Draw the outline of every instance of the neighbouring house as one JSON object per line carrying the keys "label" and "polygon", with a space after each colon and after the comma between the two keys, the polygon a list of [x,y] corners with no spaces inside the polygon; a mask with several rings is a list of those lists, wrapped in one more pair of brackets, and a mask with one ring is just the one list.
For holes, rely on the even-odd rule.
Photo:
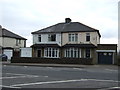
{"label": "neighbouring house", "polygon": [[26,41],[27,39],[20,36],[4,28],[3,29],[1,25],[0,28],[0,44],[1,50],[0,48],[0,53],[3,53],[7,55],[9,60],[10,59],[12,59],[10,58],[14,56],[15,57],[19,57],[20,55],[20,48],[25,47],[26,47]]}
{"label": "neighbouring house", "polygon": [[93,28],[79,22],[72,22],[70,18],[66,18],[65,21],[66,22],[56,24],[40,30],[33,32],[32,31],[33,39],[33,45],[31,46],[33,50],[32,50],[33,52],[32,57],[36,57],[53,59],[57,58],[67,60],[71,59],[80,60],[85,60],[87,61],[92,60],[92,64],[115,64],[117,63],[116,59],[117,49],[117,44],[100,44],[100,40],[101,36],[99,30]]}

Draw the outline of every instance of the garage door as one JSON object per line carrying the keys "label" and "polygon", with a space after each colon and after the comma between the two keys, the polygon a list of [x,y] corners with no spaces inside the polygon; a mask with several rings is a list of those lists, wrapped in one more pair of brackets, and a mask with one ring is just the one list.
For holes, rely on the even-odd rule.
{"label": "garage door", "polygon": [[113,53],[111,52],[98,52],[98,64],[113,64]]}
{"label": "garage door", "polygon": [[4,49],[4,54],[8,56],[8,60],[9,58],[10,60],[13,55],[13,50],[10,50],[6,49],[5,51]]}

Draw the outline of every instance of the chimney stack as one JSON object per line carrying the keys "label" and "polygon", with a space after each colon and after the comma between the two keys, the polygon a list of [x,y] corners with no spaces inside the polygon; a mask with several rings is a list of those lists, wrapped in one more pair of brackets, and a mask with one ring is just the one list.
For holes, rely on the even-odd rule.
{"label": "chimney stack", "polygon": [[70,23],[71,21],[71,19],[69,18],[65,18],[65,23]]}

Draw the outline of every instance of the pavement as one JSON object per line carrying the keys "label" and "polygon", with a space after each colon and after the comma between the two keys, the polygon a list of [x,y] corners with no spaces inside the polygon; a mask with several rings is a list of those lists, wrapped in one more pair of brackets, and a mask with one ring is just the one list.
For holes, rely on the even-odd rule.
{"label": "pavement", "polygon": [[72,64],[48,64],[34,63],[12,63],[8,61],[2,61],[4,62],[0,62],[2,65],[8,65],[21,66],[31,66],[44,67],[62,67],[75,68],[95,68],[99,67],[97,68],[101,67],[106,68],[104,67],[112,69],[114,69],[112,68],[117,69],[118,69],[119,66],[117,65],[86,65]]}

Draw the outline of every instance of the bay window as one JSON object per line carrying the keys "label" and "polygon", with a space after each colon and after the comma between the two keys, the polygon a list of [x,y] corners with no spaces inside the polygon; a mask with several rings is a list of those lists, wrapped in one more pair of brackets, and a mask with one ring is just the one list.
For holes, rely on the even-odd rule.
{"label": "bay window", "polygon": [[81,56],[81,49],[77,48],[68,48],[64,50],[64,57],[71,58],[80,58]]}
{"label": "bay window", "polygon": [[44,57],[53,58],[59,58],[59,49],[57,48],[45,48],[44,51]]}

